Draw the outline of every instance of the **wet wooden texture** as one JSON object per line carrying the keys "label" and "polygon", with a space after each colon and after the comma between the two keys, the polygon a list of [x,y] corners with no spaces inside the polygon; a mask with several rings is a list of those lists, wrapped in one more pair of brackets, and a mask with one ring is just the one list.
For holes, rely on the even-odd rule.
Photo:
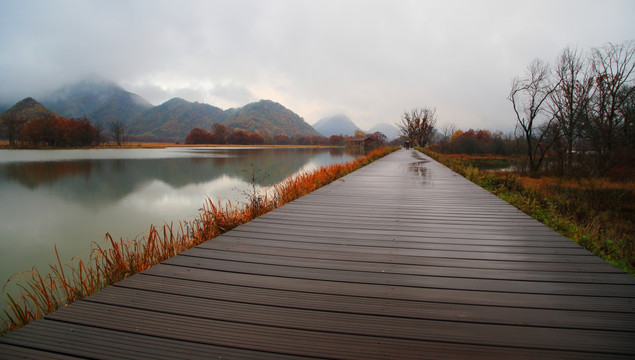
{"label": "wet wooden texture", "polygon": [[635,280],[494,196],[416,151],[403,149],[317,191],[175,257],[1,338],[0,358],[188,359],[192,358],[283,359],[289,358],[392,359],[459,358],[627,358],[635,355]]}

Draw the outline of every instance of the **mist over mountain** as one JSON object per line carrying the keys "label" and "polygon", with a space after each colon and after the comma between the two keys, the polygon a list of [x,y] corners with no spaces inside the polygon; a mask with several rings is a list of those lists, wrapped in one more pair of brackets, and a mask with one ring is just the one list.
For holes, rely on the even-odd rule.
{"label": "mist over mountain", "polygon": [[91,114],[113,97],[126,91],[114,82],[100,78],[96,76],[89,76],[80,81],[70,84],[65,85],[45,94],[41,98],[41,103],[59,115],[69,118],[75,118]]}
{"label": "mist over mountain", "polygon": [[362,130],[347,116],[342,114],[339,114],[324,118],[313,124],[313,128],[326,137],[329,137],[333,135],[346,135],[350,136],[354,135],[356,130]]}
{"label": "mist over mountain", "polygon": [[[60,87],[43,95],[40,106],[66,118],[79,118],[85,116],[94,124],[107,129],[110,123],[117,121],[127,124],[129,135],[135,138],[147,140],[157,139],[161,140],[182,141],[193,128],[210,129],[214,123],[221,123],[228,127],[258,133],[265,137],[272,137],[276,135],[285,135],[289,137],[310,136],[353,135],[356,130],[361,130],[345,115],[336,115],[319,120],[313,127],[297,114],[277,102],[266,100],[250,103],[238,108],[223,109],[204,103],[192,102],[179,98],[173,98],[155,107],[139,95],[127,91],[114,82],[95,76],[90,76],[80,81]],[[387,131],[388,127],[381,127],[382,131],[391,139],[393,131]],[[0,98],[0,113],[9,108],[10,104],[3,107]]]}

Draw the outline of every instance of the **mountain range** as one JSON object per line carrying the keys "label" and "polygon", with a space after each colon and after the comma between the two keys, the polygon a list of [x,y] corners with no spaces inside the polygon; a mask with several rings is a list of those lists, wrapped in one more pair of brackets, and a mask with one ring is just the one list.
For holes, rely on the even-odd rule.
{"label": "mountain range", "polygon": [[[259,133],[264,136],[285,135],[289,137],[310,136],[353,135],[356,130],[360,130],[346,115],[337,115],[322,119],[312,126],[305,122],[303,118],[280,104],[269,100],[261,100],[239,108],[223,109],[204,103],[192,102],[179,98],[173,98],[157,106],[153,105],[139,95],[127,91],[113,82],[97,78],[88,78],[81,81],[61,87],[42,96],[38,105],[64,117],[75,118],[86,116],[96,125],[106,129],[113,120],[127,124],[131,136],[141,139],[150,139],[180,141],[184,139],[190,130],[196,127],[209,130],[213,124],[219,123],[228,127]],[[391,124],[380,124],[381,131],[390,139],[394,138],[392,132],[396,131]],[[4,106],[0,112],[10,107]]]}

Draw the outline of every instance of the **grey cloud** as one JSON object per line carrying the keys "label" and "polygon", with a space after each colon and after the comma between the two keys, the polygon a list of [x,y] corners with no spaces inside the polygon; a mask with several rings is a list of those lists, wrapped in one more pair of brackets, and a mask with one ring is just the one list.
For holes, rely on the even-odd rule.
{"label": "grey cloud", "polygon": [[632,19],[635,3],[629,0],[616,0],[608,2],[563,0],[522,3],[496,0],[486,1],[251,1],[43,1],[0,1],[0,99],[30,96],[43,88],[53,88],[87,73],[97,73],[158,104],[177,96],[222,107],[238,106],[262,98],[269,98],[291,108],[311,123],[335,109],[348,114],[363,129],[380,122],[396,122],[403,111],[416,106],[436,106],[440,122],[452,122],[460,127],[513,128],[513,116],[506,98],[511,78],[522,73],[529,61],[536,57],[552,62],[567,45],[577,45],[583,49],[631,39],[635,31]]}

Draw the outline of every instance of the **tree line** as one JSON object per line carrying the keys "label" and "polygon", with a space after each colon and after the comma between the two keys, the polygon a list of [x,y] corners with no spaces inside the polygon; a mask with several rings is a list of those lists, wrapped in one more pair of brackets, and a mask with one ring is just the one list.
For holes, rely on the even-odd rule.
{"label": "tree line", "polygon": [[376,144],[380,146],[386,144],[387,140],[385,135],[379,131],[368,135],[358,130],[352,137],[347,135],[333,135],[329,137],[317,136],[310,135],[290,137],[286,135],[280,134],[272,136],[264,136],[257,132],[250,132],[245,130],[228,127],[222,124],[217,123],[212,125],[210,130],[195,128],[190,131],[186,137],[185,144],[221,144],[256,145],[270,144],[271,145],[311,145],[334,146],[341,146],[346,145],[351,138],[369,136],[373,138]]}
{"label": "tree line", "polygon": [[2,133],[9,141],[10,146],[21,146],[38,147],[42,146],[57,147],[79,147],[97,145],[102,141],[102,131],[101,127],[95,127],[86,117],[69,119],[55,115],[44,115],[38,116],[28,121],[12,111],[3,114],[0,120],[0,129]]}
{"label": "tree line", "polygon": [[0,138],[8,139],[10,147],[29,147],[33,148],[44,147],[83,147],[99,145],[111,139],[120,146],[129,141],[128,125],[120,121],[112,121],[106,125],[106,131],[101,123],[94,124],[87,116],[76,118],[65,118],[49,111],[41,111],[32,108],[21,111],[6,111],[0,115]]}

